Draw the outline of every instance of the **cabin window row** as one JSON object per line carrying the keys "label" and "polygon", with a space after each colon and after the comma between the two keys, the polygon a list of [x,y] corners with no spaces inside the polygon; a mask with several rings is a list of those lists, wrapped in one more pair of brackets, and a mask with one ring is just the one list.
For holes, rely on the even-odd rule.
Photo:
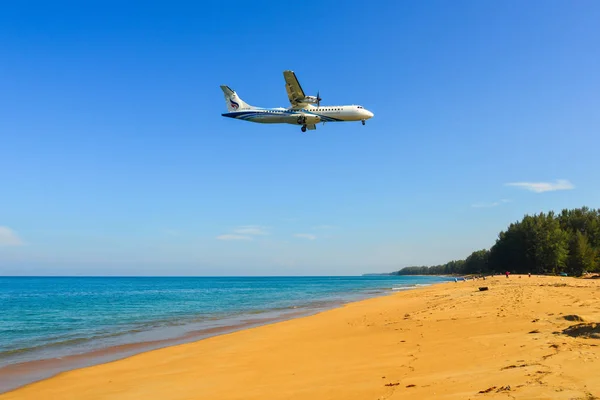
{"label": "cabin window row", "polygon": [[[309,110],[303,109],[297,111],[300,111],[337,111],[341,111],[344,109],[340,108],[328,108],[324,109],[317,109]],[[277,111],[267,110],[268,113],[277,113],[281,111]]]}

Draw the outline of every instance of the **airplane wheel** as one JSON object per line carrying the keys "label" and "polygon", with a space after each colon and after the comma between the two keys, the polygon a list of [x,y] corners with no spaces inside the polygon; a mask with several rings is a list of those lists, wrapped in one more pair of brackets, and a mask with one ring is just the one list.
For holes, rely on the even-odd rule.
{"label": "airplane wheel", "polygon": [[365,120],[362,120],[362,125],[365,125]]}
{"label": "airplane wheel", "polygon": [[302,126],[301,129],[302,132],[306,132],[306,128],[307,130],[306,126]]}

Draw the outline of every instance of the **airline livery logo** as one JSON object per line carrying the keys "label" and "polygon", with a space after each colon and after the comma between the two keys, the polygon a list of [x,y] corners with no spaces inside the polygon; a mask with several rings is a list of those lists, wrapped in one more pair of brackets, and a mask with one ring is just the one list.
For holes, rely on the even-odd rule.
{"label": "airline livery logo", "polygon": [[233,109],[236,110],[239,108],[239,104],[231,99],[230,100],[230,104]]}

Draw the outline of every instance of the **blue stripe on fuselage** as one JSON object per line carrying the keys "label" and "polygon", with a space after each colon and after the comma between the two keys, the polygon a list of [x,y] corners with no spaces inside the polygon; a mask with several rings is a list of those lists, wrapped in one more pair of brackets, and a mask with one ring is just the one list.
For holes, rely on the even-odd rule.
{"label": "blue stripe on fuselage", "polygon": [[343,121],[342,119],[339,119],[322,114],[320,114],[305,110],[278,110],[256,109],[258,110],[240,111],[225,113],[221,116],[237,119],[246,119],[251,118],[256,116],[281,115],[291,115],[291,116],[295,115],[308,114],[318,116],[320,117],[322,122],[326,122]]}

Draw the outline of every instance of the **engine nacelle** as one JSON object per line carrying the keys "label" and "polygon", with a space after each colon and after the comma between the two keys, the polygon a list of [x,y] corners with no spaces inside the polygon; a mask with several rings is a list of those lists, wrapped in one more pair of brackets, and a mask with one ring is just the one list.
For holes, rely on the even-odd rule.
{"label": "engine nacelle", "polygon": [[318,102],[318,98],[315,96],[306,96],[302,101],[302,102],[312,104],[317,104]]}
{"label": "engine nacelle", "polygon": [[300,125],[310,125],[319,123],[321,120],[320,116],[316,115],[308,114],[303,114],[297,118],[297,123]]}

